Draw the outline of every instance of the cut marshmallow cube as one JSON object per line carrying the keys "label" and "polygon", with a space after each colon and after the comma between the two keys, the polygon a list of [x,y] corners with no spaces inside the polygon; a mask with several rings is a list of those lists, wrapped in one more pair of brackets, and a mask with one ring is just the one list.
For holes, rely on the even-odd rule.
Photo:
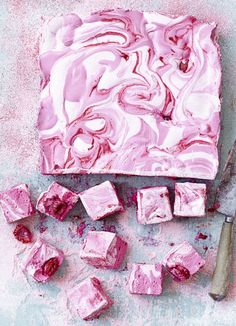
{"label": "cut marshmallow cube", "polygon": [[141,224],[151,224],[165,222],[171,220],[173,217],[170,204],[169,197],[169,193],[167,187],[163,186],[164,187],[151,187],[138,190],[137,195],[137,206],[138,204],[137,213],[137,221]]}
{"label": "cut marshmallow cube", "polygon": [[63,251],[53,246],[40,238],[33,246],[24,260],[22,264],[22,268],[24,272],[25,272],[39,282],[44,282],[48,281],[50,277],[54,275],[63,261],[64,255]]}
{"label": "cut marshmallow cube", "polygon": [[105,181],[105,182],[90,188],[84,191],[79,194],[81,200],[88,214],[93,221],[99,220],[107,216],[124,210],[123,206],[119,200],[114,186],[110,181]]}
{"label": "cut marshmallow cube", "polygon": [[164,259],[163,264],[167,270],[172,276],[176,281],[183,281],[190,278],[194,274],[205,264],[205,260],[201,258],[201,257],[198,253],[188,242],[184,241],[184,242],[176,246],[168,253]]}
{"label": "cut marshmallow cube", "polygon": [[80,253],[80,258],[84,260],[87,263],[92,265],[96,267],[115,269],[119,268],[123,260],[127,250],[127,243],[114,233],[110,232],[102,231],[89,231],[84,243],[83,247]]}
{"label": "cut marshmallow cube", "polygon": [[190,216],[195,217],[200,217],[205,215],[206,192],[206,186],[205,184],[186,182],[184,183],[175,183],[175,196],[174,211],[174,215],[186,217]]}
{"label": "cut marshmallow cube", "polygon": [[66,188],[67,187],[62,186],[56,182],[53,182],[49,187],[47,191],[43,192],[38,199],[37,204],[37,209],[38,211],[54,218],[60,221],[64,220],[69,212],[75,205],[79,199],[79,195],[75,193]]}
{"label": "cut marshmallow cube", "polygon": [[16,186],[15,186],[8,190],[0,193],[0,206],[2,210],[3,216],[5,219],[7,223],[12,223],[27,217],[32,216],[35,214],[35,210],[30,198],[30,194],[29,192],[28,185],[26,184],[21,184]]}
{"label": "cut marshmallow cube", "polygon": [[162,263],[154,264],[147,264],[133,263],[131,268],[131,272],[129,278],[129,291],[131,294],[152,295],[159,295],[162,293],[163,273]]}
{"label": "cut marshmallow cube", "polygon": [[77,312],[82,319],[87,320],[91,320],[100,316],[100,314],[107,310],[112,306],[113,302],[110,298],[104,291],[99,280],[95,277],[89,277],[77,285],[71,290],[70,290],[68,294],[68,298],[72,307],[73,311]]}

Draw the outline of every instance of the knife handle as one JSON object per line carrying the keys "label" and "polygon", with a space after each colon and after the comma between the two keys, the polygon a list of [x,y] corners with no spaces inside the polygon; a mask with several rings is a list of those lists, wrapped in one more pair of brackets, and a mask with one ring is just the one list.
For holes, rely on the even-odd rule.
{"label": "knife handle", "polygon": [[233,234],[233,224],[225,221],[223,224],[221,232],[219,245],[217,254],[216,265],[213,275],[211,286],[211,290],[210,290],[209,294],[214,300],[219,301],[223,300],[227,293],[229,282],[229,276],[231,269],[232,256]]}

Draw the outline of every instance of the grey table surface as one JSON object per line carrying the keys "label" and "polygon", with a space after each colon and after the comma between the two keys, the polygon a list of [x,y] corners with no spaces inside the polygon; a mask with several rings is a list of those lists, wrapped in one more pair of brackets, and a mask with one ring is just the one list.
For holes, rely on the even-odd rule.
{"label": "grey table surface", "polygon": [[[43,18],[62,13],[73,12],[85,15],[94,10],[120,7],[159,11],[174,14],[191,14],[206,21],[216,21],[218,25],[219,40],[222,52],[223,79],[222,84],[222,127],[219,148],[221,171],[228,151],[236,136],[236,84],[235,80],[236,62],[236,0],[162,1],[107,1],[13,0],[0,0],[0,151],[0,190],[6,189],[14,184],[25,182],[29,184],[32,191],[34,203],[39,194],[55,179],[78,192],[105,180],[113,180],[126,206],[126,212],[95,224],[90,221],[81,205],[77,205],[70,217],[62,224],[50,218],[44,219],[38,216],[25,222],[34,232],[35,240],[39,235],[65,251],[66,260],[57,276],[45,286],[26,279],[20,268],[20,262],[26,250],[26,246],[14,240],[12,235],[13,225],[7,225],[1,216],[0,224],[0,326],[22,325],[41,326],[87,325],[115,325],[119,326],[138,325],[146,326],[166,325],[200,325],[231,326],[236,325],[235,301],[236,297],[236,263],[234,258],[228,298],[220,303],[213,302],[208,295],[209,287],[214,265],[220,230],[223,219],[219,214],[210,213],[204,218],[180,219],[154,226],[141,226],[136,223],[135,212],[135,205],[132,199],[137,189],[144,186],[169,185],[173,197],[174,180],[166,178],[132,177],[107,175],[79,176],[41,176],[38,169],[39,152],[38,147],[38,137],[35,127],[39,103],[39,87],[40,75],[38,65],[38,48],[37,39]],[[181,284],[166,278],[163,295],[157,298],[130,295],[127,290],[128,265],[133,262],[154,262],[160,260],[169,249],[171,243],[178,243],[183,240],[188,240],[207,259],[204,268],[189,281]],[[127,239],[129,246],[127,258],[120,270],[115,272],[94,269],[81,262],[78,254],[81,243],[88,230],[94,227],[98,230],[115,230]],[[114,306],[99,319],[88,323],[75,318],[70,313],[67,303],[67,289],[90,274],[96,275],[103,280],[105,289],[115,301]],[[208,206],[211,206],[218,177],[214,182],[208,182]],[[87,224],[82,237],[78,236],[76,231],[82,220]],[[208,235],[206,240],[196,238],[199,232]],[[234,257],[236,257],[236,247],[234,247]]]}

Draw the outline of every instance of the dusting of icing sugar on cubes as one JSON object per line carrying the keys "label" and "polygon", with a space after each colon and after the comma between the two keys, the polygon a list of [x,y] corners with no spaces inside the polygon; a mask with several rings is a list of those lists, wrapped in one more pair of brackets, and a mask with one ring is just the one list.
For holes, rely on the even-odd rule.
{"label": "dusting of icing sugar on cubes", "polygon": [[29,192],[28,185],[26,184],[22,184],[15,186],[8,190],[0,193],[0,206],[2,210],[3,214],[3,216],[7,222],[8,223],[12,223],[27,217],[32,216],[35,214],[35,210],[30,198],[30,194]]}
{"label": "dusting of icing sugar on cubes", "polygon": [[133,263],[132,265],[130,274],[129,279],[129,291],[131,294],[152,295],[159,295],[162,293],[163,273],[163,268],[161,263],[155,264],[147,264]]}
{"label": "dusting of icing sugar on cubes", "polygon": [[64,255],[63,251],[53,246],[47,242],[41,239],[39,239],[33,246],[29,252],[26,256],[22,264],[22,268],[24,272],[32,277],[37,281],[43,283],[47,281],[55,274],[59,267],[63,263]]}
{"label": "dusting of icing sugar on cubes", "polygon": [[169,197],[169,193],[167,187],[153,187],[145,188],[138,190],[137,195],[137,219],[138,223],[143,224],[151,224],[165,222],[171,220],[173,217],[170,204]]}
{"label": "dusting of icing sugar on cubes", "polygon": [[104,291],[99,280],[95,277],[89,277],[77,285],[71,290],[70,290],[68,294],[68,298],[72,308],[72,310],[76,312],[82,319],[87,320],[91,320],[100,316],[100,314],[104,312],[112,306],[113,302],[110,298]]}
{"label": "dusting of icing sugar on cubes", "polygon": [[102,231],[89,231],[84,243],[82,250],[80,252],[80,258],[87,263],[92,265],[96,267],[115,269],[119,268],[123,260],[127,250],[127,243],[114,233],[110,232]]}
{"label": "dusting of icing sugar on cubes", "polygon": [[99,220],[107,216],[125,210],[119,199],[116,192],[114,185],[109,181],[105,181],[105,182],[90,188],[84,191],[79,194],[81,200],[88,214],[93,221]]}
{"label": "dusting of icing sugar on cubes", "polygon": [[205,264],[205,260],[201,258],[197,251],[186,241],[185,241],[180,244],[176,246],[168,253],[164,259],[163,263],[167,270],[172,276],[176,281],[183,281],[190,278],[194,274]]}
{"label": "dusting of icing sugar on cubes", "polygon": [[38,211],[54,218],[62,222],[66,217],[70,210],[74,207],[77,202],[79,198],[78,194],[75,193],[66,188],[67,187],[62,186],[56,182],[53,182],[49,187],[47,191],[43,192],[38,199],[37,204],[37,209]]}
{"label": "dusting of icing sugar on cubes", "polygon": [[205,215],[206,190],[206,184],[196,183],[187,182],[183,183],[175,183],[175,196],[174,211],[174,215],[186,217],[187,216],[200,217]]}

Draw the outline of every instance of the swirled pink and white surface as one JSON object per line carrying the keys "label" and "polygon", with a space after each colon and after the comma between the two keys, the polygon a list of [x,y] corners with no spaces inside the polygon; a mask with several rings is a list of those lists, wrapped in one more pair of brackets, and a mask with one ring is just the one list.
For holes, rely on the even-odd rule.
{"label": "swirled pink and white surface", "polygon": [[170,17],[151,12],[126,11],[119,9],[94,13],[82,20],[77,14],[70,14],[53,18],[44,25],[40,47],[40,64],[42,73],[41,94],[41,107],[38,120],[41,146],[41,170],[43,174],[84,173],[114,173],[140,175],[191,177],[207,179],[214,179],[218,168],[218,158],[217,147],[220,125],[220,97],[221,69],[219,49],[215,35],[215,23],[203,23],[190,16]]}

